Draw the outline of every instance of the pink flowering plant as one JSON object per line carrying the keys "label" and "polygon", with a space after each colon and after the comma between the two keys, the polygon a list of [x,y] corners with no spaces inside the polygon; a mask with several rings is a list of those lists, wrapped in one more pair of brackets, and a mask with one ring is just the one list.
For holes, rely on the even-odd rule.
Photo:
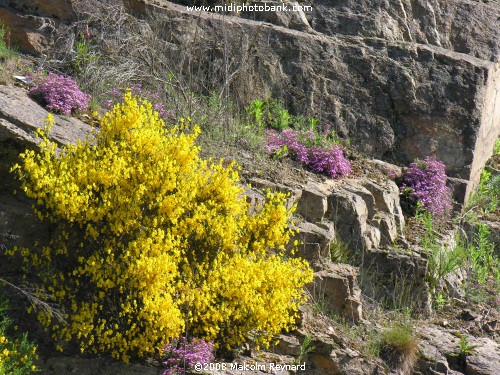
{"label": "pink flowering plant", "polygon": [[158,112],[159,116],[165,120],[170,120],[175,121],[175,117],[170,110],[166,109],[164,104],[161,100],[160,96],[157,92],[153,92],[149,90],[144,88],[141,84],[135,84],[129,88],[125,89],[116,87],[111,90],[108,95],[109,99],[102,102],[103,107],[107,109],[111,109],[115,104],[121,102],[123,99],[125,92],[129,91],[136,97],[146,100],[152,103],[154,110]]}
{"label": "pink flowering plant", "polygon": [[446,185],[447,176],[445,170],[445,165],[434,157],[427,157],[422,160],[418,159],[411,163],[409,168],[403,176],[403,183],[400,189],[403,197],[403,201],[409,210],[415,210],[420,202],[421,207],[429,212],[434,218],[444,216],[448,214],[452,207],[451,194],[450,190]]}
{"label": "pink flowering plant", "polygon": [[207,342],[201,339],[194,338],[188,341],[185,337],[179,337],[179,338],[166,345],[163,351],[164,359],[162,363],[164,367],[162,374],[163,375],[183,374],[186,370],[192,370],[196,364],[206,364],[214,361],[214,344],[211,342]]}
{"label": "pink flowering plant", "polygon": [[313,130],[301,131],[290,129],[279,132],[272,130],[265,131],[266,145],[267,152],[278,157],[283,157],[288,156],[297,161],[302,163],[315,173],[322,173],[332,178],[340,178],[352,173],[349,160],[345,156],[339,145],[335,140],[316,134]]}
{"label": "pink flowering plant", "polygon": [[40,101],[48,109],[55,112],[68,115],[75,111],[83,111],[87,109],[91,98],[91,96],[82,92],[75,81],[71,77],[67,77],[50,72],[46,73],[42,71],[29,76],[34,85],[29,91],[29,94]]}

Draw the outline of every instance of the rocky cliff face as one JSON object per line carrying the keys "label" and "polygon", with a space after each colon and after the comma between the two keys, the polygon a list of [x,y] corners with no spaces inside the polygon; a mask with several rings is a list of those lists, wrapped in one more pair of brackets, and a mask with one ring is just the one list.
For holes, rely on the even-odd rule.
{"label": "rocky cliff face", "polygon": [[430,0],[401,0],[397,1],[353,0],[330,1],[326,0],[316,0],[312,11],[308,18],[313,29],[326,35],[346,35],[378,38],[390,41],[406,41],[437,46],[456,52],[470,55],[484,60],[499,61],[500,53],[498,19],[499,13],[498,6],[494,4],[467,0],[452,1]]}
{"label": "rocky cliff face", "polygon": [[466,191],[466,197],[473,190],[500,130],[500,66],[498,62],[499,44],[498,20],[500,12],[499,6],[465,1],[391,1],[379,2],[367,1],[315,2],[308,21],[314,31],[304,32],[239,18],[210,13],[188,12],[185,7],[161,1],[159,6],[142,1],[128,1],[129,8],[139,16],[162,22],[163,38],[171,50],[177,53],[193,45],[197,35],[203,35],[207,42],[195,47],[204,50],[200,54],[214,56],[214,63],[224,63],[216,57],[221,48],[215,41],[223,42],[230,55],[240,56],[242,47],[253,68],[250,72],[264,91],[281,98],[293,111],[313,113],[332,124],[337,132],[351,139],[354,146],[371,156],[388,158],[401,163],[433,154],[446,163],[448,174],[471,182]]}
{"label": "rocky cliff face", "polygon": [[[499,30],[500,8],[496,3],[484,3],[466,0],[435,0],[339,1],[315,0],[310,11],[281,14],[242,12],[240,17],[207,12],[188,11],[186,7],[164,1],[128,0],[123,2],[129,12],[145,19],[157,29],[167,56],[178,56],[189,50],[194,64],[203,65],[202,60],[209,56],[212,66],[224,67],[227,56],[233,57],[228,74],[242,74],[263,95],[270,94],[281,99],[293,112],[313,114],[330,123],[339,134],[350,138],[355,147],[371,156],[403,163],[433,154],[446,163],[448,174],[464,180],[466,197],[476,187],[481,169],[492,151],[494,142],[500,132],[500,34]],[[0,3],[0,17],[11,27],[21,46],[30,45],[31,50],[42,49],[51,40],[40,36],[64,21],[71,22],[79,2],[74,0],[60,0],[56,2],[25,0],[12,3],[5,0]],[[38,25],[48,25],[38,30]]]}

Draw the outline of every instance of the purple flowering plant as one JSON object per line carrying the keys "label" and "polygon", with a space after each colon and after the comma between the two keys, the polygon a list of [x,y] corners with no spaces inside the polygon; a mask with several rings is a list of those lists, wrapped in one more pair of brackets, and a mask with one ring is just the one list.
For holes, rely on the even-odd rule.
{"label": "purple flowering plant", "polygon": [[319,135],[312,130],[302,131],[297,131],[292,129],[288,129],[281,132],[270,130],[265,131],[266,145],[267,153],[280,157],[288,156],[295,160],[304,164],[315,173],[323,173],[332,178],[340,178],[352,173],[349,160],[345,157],[343,152],[335,140],[328,139],[327,137]]}
{"label": "purple flowering plant", "polygon": [[413,210],[416,208],[418,203],[434,217],[442,217],[448,214],[452,207],[451,194],[450,190],[446,185],[447,176],[445,170],[445,165],[434,157],[428,157],[422,160],[418,159],[413,162],[403,176],[403,183],[400,190],[408,209]]}
{"label": "purple flowering plant", "polygon": [[116,103],[120,103],[123,99],[125,92],[130,91],[133,95],[137,97],[148,101],[152,103],[153,109],[158,112],[159,116],[165,120],[169,120],[175,121],[175,117],[171,111],[165,108],[165,106],[161,100],[160,96],[157,92],[153,92],[147,89],[144,89],[141,84],[135,84],[128,89],[123,89],[116,87],[111,90],[108,95],[109,99],[102,102],[102,106],[107,109],[111,109]]}
{"label": "purple flowering plant", "polygon": [[164,367],[162,374],[163,375],[183,374],[185,370],[192,369],[195,364],[205,364],[214,361],[214,344],[211,342],[207,342],[201,339],[195,338],[189,340],[185,337],[181,336],[165,346],[163,350],[164,359],[162,363]]}
{"label": "purple flowering plant", "polygon": [[91,96],[82,92],[79,88],[77,83],[70,77],[67,77],[51,72],[40,71],[27,77],[33,82],[34,86],[29,90],[29,94],[41,101],[46,108],[52,111],[68,115],[75,111],[83,111],[87,109],[91,98]]}

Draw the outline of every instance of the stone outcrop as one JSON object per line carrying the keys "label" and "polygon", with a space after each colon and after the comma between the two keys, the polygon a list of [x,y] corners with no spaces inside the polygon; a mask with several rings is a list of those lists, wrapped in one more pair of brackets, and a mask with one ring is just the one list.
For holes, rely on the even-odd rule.
{"label": "stone outcrop", "polygon": [[350,322],[356,323],[362,320],[362,314],[361,291],[357,286],[357,279],[358,269],[349,265],[343,264],[335,264],[329,262],[321,264],[321,267],[315,267],[322,269],[314,274],[314,281],[308,287],[310,293],[311,293],[313,301],[320,303],[328,311],[344,318]]}
{"label": "stone outcrop", "polygon": [[38,0],[26,0],[16,1],[0,0],[0,19],[8,29],[7,39],[10,45],[22,52],[38,55],[48,50],[56,41],[55,31],[64,24],[76,19],[76,14],[74,5],[75,1],[58,0],[54,1]]}
{"label": "stone outcrop", "polygon": [[429,288],[425,280],[428,265],[428,261],[416,252],[404,252],[400,249],[390,248],[388,249],[379,249],[363,253],[362,258],[364,273],[363,277],[370,278],[363,282],[364,286],[363,294],[367,296],[379,300],[384,300],[397,309],[399,305],[410,306],[415,310],[423,313],[431,311],[431,298]]}
{"label": "stone outcrop", "polygon": [[295,239],[300,240],[299,255],[304,258],[311,261],[330,257],[330,246],[332,242],[341,242],[354,250],[365,251],[394,244],[402,234],[404,227],[404,219],[399,200],[399,189],[392,180],[376,181],[363,177],[352,179],[347,179],[339,181],[327,180],[323,182],[309,181],[303,185],[292,186],[280,183],[274,183],[258,178],[249,179],[252,188],[245,193],[253,208],[263,198],[261,189],[269,189],[273,191],[280,191],[288,194],[288,208],[296,204],[296,214],[299,218],[295,225],[298,232]]}
{"label": "stone outcrop", "polygon": [[[21,194],[14,195],[13,191],[18,190],[18,182],[14,180],[14,176],[9,171],[12,166],[20,161],[19,154],[27,149],[36,149],[39,141],[35,134],[36,130],[45,127],[44,121],[48,114],[42,107],[27,96],[25,90],[18,88],[0,86],[0,224],[0,248],[15,246],[26,246],[32,244],[34,238],[38,238],[40,243],[50,240],[51,227],[48,223],[39,221],[35,216],[31,208],[32,202]],[[60,145],[70,144],[84,139],[92,133],[90,126],[74,118],[54,116],[54,123],[49,134],[49,139]]]}
{"label": "stone outcrop", "polygon": [[[390,158],[400,163],[434,154],[446,164],[448,174],[471,182],[466,189],[466,198],[476,185],[480,171],[492,151],[494,142],[500,131],[500,67],[497,61],[498,33],[496,22],[500,8],[493,4],[482,5],[465,1],[452,1],[437,10],[438,2],[414,1],[411,8],[408,1],[388,1],[373,10],[372,1],[352,2],[317,2],[318,9],[310,21],[317,32],[312,34],[240,18],[205,12],[188,12],[185,7],[162,1],[160,7],[138,0],[145,8],[136,14],[162,24],[163,38],[171,54],[178,53],[195,43],[200,56],[220,56],[216,49],[224,39],[227,51],[236,61],[241,57],[251,68],[243,71],[260,91],[281,98],[289,108],[298,113],[314,113],[331,124],[338,133],[351,139],[352,145],[371,156]],[[465,32],[456,36],[459,27],[471,28],[473,24],[481,24],[481,36],[474,45],[476,39]],[[435,18],[437,25],[434,29],[426,24]],[[195,35],[204,35],[204,40],[197,44]],[[487,51],[481,55],[475,51]]]}
{"label": "stone outcrop", "polygon": [[[404,229],[404,219],[399,202],[399,189],[392,180],[376,181],[362,177],[337,181],[327,179],[323,182],[310,180],[304,184],[273,183],[259,178],[250,178],[251,189],[247,189],[246,195],[253,208],[263,200],[262,190],[280,191],[288,194],[288,207],[296,205],[295,240],[299,240],[297,255],[309,261],[316,272],[314,282],[308,287],[313,299],[320,299],[328,310],[356,323],[362,319],[361,292],[357,286],[356,280],[358,269],[347,265],[335,265],[328,261],[331,256],[331,246],[335,241],[345,244],[355,253],[359,261],[370,262],[370,267],[379,262],[389,266],[377,271],[376,275],[391,285],[398,276],[414,280],[423,290],[423,276],[425,275],[426,261],[416,256],[412,259],[394,250],[391,256],[378,256],[388,253],[376,248],[389,246],[398,241]],[[419,298],[424,300],[428,293],[423,293]],[[417,294],[416,286],[413,293]]]}
{"label": "stone outcrop", "polygon": [[475,347],[468,356],[467,354],[465,364],[459,362],[457,355],[460,351],[459,346],[460,339],[456,332],[448,331],[436,326],[430,325],[420,329],[421,340],[420,347],[421,355],[419,359],[414,373],[418,375],[437,374],[451,374],[491,375],[500,373],[500,345],[491,339],[485,338],[467,338],[467,344]]}
{"label": "stone outcrop", "polygon": [[19,0],[15,1],[5,0],[0,0],[0,7],[5,8],[10,8],[20,13],[40,16],[63,20],[72,20],[76,18],[75,6],[76,0]]}
{"label": "stone outcrop", "polygon": [[442,1],[436,0],[411,0],[389,1],[367,0],[342,0],[338,1],[320,0],[315,0],[312,10],[308,15],[312,27],[317,31],[327,35],[350,35],[377,38],[393,41],[406,41],[443,47],[452,51],[470,55],[484,60],[498,61],[500,56],[500,31],[498,27],[498,19],[500,11],[496,4],[467,0]]}

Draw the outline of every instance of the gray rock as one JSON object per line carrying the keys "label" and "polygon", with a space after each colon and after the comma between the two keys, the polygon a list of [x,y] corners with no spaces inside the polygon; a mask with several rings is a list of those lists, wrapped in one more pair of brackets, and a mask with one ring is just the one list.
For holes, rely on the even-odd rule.
{"label": "gray rock", "polygon": [[428,287],[424,280],[427,268],[427,260],[415,253],[404,253],[398,249],[391,248],[387,250],[378,249],[362,253],[361,263],[364,273],[363,277],[368,278],[363,282],[364,288],[363,293],[370,297],[389,302],[396,308],[400,305],[406,306],[410,306],[414,309],[423,312],[430,311],[431,307],[430,295]]}
{"label": "gray rock", "polygon": [[449,331],[433,325],[421,326],[420,333],[421,338],[420,347],[421,355],[417,363],[416,374],[449,374],[454,372],[477,375],[495,375],[500,373],[500,348],[499,344],[488,338],[477,338],[471,337],[467,338],[468,345],[477,345],[471,355],[466,356],[466,368],[462,367],[455,354],[459,353],[459,343],[461,339]]}
{"label": "gray rock", "polygon": [[298,356],[300,353],[301,344],[296,336],[279,334],[278,338],[279,342],[271,348],[277,354],[289,355],[294,356]]}
{"label": "gray rock", "polygon": [[500,345],[492,340],[487,338],[475,338],[470,341],[470,345],[476,345],[475,354],[467,357],[467,364],[466,373],[472,375],[494,375],[500,373]]}
{"label": "gray rock", "polygon": [[[163,7],[136,0],[145,5],[140,17],[153,19],[152,27],[161,20],[163,29],[170,30],[162,35],[168,55],[179,54],[193,43],[195,30],[204,37],[198,42],[199,59],[193,62],[202,68],[205,55],[218,56],[217,43],[210,43],[212,37],[220,43],[222,34],[227,42],[224,46],[234,61],[252,61],[238,71],[245,83],[281,99],[292,112],[316,114],[342,136],[349,137],[353,146],[373,157],[389,157],[401,164],[433,153],[446,164],[449,175],[471,181],[466,190],[466,199],[477,183],[480,171],[493,149],[494,141],[500,131],[500,97],[497,93],[500,82],[500,67],[492,60],[498,48],[497,5],[483,5],[465,0],[452,0],[448,6],[438,2],[388,0],[376,6],[368,0],[359,3],[347,0],[335,3],[317,2],[317,17],[312,26],[320,33],[305,33],[270,24],[217,14],[187,11],[185,7],[165,2]],[[439,17],[444,27],[427,26],[427,22],[434,22],[434,16]],[[462,29],[480,34],[476,39],[461,33]],[[471,22],[482,26],[473,32]],[[476,56],[476,51],[486,51],[486,55]],[[441,38],[432,39],[436,29]],[[455,29],[445,32],[452,24]],[[411,19],[412,14],[418,22]]]}
{"label": "gray rock", "polygon": [[[39,140],[35,135],[35,130],[44,128],[46,119],[48,112],[26,95],[26,91],[22,89],[14,87],[0,86],[0,142],[8,140],[12,140],[26,147],[32,147],[38,144]],[[92,127],[75,118],[69,117],[54,116],[54,124],[51,129],[49,135],[49,139],[60,145],[64,145],[75,143],[79,140],[84,140],[92,131]]]}
{"label": "gray rock", "polygon": [[312,11],[309,15],[311,25],[316,31],[329,35],[346,35],[370,37],[396,41],[407,41],[438,46],[457,52],[492,61],[498,60],[500,53],[500,32],[498,28],[497,20],[500,15],[500,10],[497,4],[465,0],[448,1],[444,2],[437,0],[404,0],[398,1],[352,0],[329,1],[325,0],[316,0]]}
{"label": "gray rock", "polygon": [[362,311],[361,292],[357,285],[356,276],[357,278],[358,269],[349,265],[341,264],[334,264],[330,262],[322,262],[321,266],[321,270],[316,272],[314,276],[314,281],[310,284],[307,287],[312,295],[314,301],[318,301],[327,310],[343,317],[352,322],[359,322],[362,318]]}
{"label": "gray rock", "polygon": [[264,10],[250,11],[244,11],[240,14],[242,17],[258,21],[268,22],[280,26],[306,32],[312,32],[313,30],[309,24],[308,20],[304,11],[297,7],[299,4],[295,1],[253,1],[246,4],[252,6],[265,6],[265,4],[276,7],[276,9],[288,9],[285,11]]}
{"label": "gray rock", "polygon": [[273,192],[280,192],[288,194],[287,204],[287,208],[291,208],[298,201],[301,196],[302,191],[300,189],[292,187],[277,183],[272,182],[258,178],[251,178],[249,182],[252,187],[258,189],[262,191],[268,189]]}
{"label": "gray rock", "polygon": [[330,259],[330,244],[335,238],[333,223],[324,223],[317,225],[308,222],[298,223],[296,228],[298,232],[294,237],[291,242],[295,240],[299,240],[299,243],[297,255],[311,262],[322,259]]}
{"label": "gray rock", "polygon": [[368,250],[382,246],[392,245],[404,229],[404,219],[399,200],[399,190],[393,181],[376,182],[365,178],[343,181],[328,197],[328,206],[327,217],[334,222],[338,240],[347,244],[356,250]]}
{"label": "gray rock", "polygon": [[361,196],[346,190],[340,189],[331,194],[328,198],[328,207],[327,218],[334,222],[337,233],[338,240],[350,246],[355,249],[372,249],[372,244],[367,235],[368,208],[366,203]]}
{"label": "gray rock", "polygon": [[305,187],[302,191],[301,197],[298,202],[297,207],[296,213],[302,216],[306,220],[313,223],[320,222],[323,218],[327,211],[327,196],[316,187],[310,185]]}

